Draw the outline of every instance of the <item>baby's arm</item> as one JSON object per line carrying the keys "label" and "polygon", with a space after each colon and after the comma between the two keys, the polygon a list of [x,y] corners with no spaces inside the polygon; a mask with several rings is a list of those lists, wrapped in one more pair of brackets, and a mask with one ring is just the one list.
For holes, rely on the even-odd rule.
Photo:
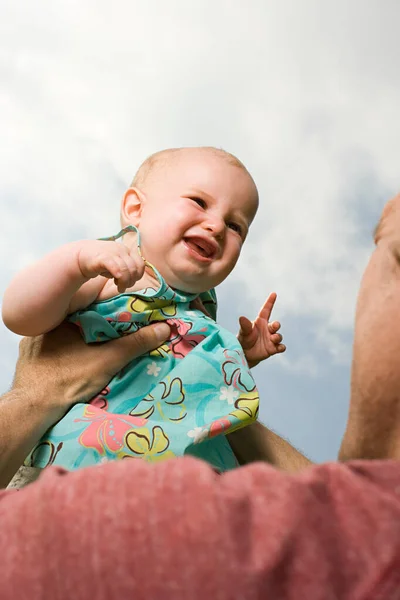
{"label": "baby's arm", "polygon": [[144,274],[144,262],[135,248],[130,252],[123,244],[112,241],[84,240],[62,246],[19,273],[12,281],[5,293],[2,307],[3,319],[6,326],[17,334],[28,336],[38,335],[54,328],[72,311],[90,304],[97,297],[105,282],[105,278],[114,278],[120,292],[133,285]]}
{"label": "baby's arm", "polygon": [[261,309],[257,317],[253,322],[243,316],[239,318],[240,328],[238,339],[241,344],[248,363],[249,367],[255,367],[260,361],[264,360],[277,353],[285,352],[286,347],[282,342],[282,335],[278,332],[281,324],[277,321],[269,322],[271,313],[277,297],[275,293],[271,293]]}

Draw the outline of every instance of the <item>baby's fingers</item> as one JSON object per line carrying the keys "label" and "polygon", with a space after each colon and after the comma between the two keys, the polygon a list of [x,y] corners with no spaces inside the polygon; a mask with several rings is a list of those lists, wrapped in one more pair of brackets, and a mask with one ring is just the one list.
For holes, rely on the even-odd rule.
{"label": "baby's fingers", "polygon": [[119,277],[115,278],[115,283],[120,293],[133,286],[137,281],[141,279],[144,273],[144,262],[138,254],[129,253],[131,252],[122,245],[118,250],[119,254],[114,257],[120,267],[120,273]]}
{"label": "baby's fingers", "polygon": [[110,256],[104,256],[99,261],[98,273],[102,276],[109,278],[119,279],[122,275],[123,270],[120,259],[117,255],[116,257]]}
{"label": "baby's fingers", "polygon": [[127,288],[131,285],[131,274],[129,265],[127,263],[126,259],[118,255],[113,258],[118,266],[118,271],[117,269],[118,274],[114,277],[114,281],[119,293],[122,293]]}
{"label": "baby's fingers", "polygon": [[281,325],[280,322],[276,321],[272,321],[274,322],[268,323],[268,328],[270,333],[273,334],[280,330]]}
{"label": "baby's fingers", "polygon": [[136,271],[136,280],[138,280],[142,278],[145,272],[145,260],[139,254],[136,248],[132,249],[131,248],[130,256],[129,254],[130,259],[134,262]]}
{"label": "baby's fingers", "polygon": [[139,278],[136,273],[136,268],[132,268],[132,266],[128,264],[124,259],[121,267],[120,274],[119,278],[115,278],[115,283],[117,287],[119,293],[123,292],[127,289],[133,286],[134,284]]}
{"label": "baby's fingers", "polygon": [[145,266],[143,260],[138,256],[134,257],[128,253],[123,259],[126,266],[126,271],[124,274],[123,280],[121,283],[125,284],[126,289],[132,286],[143,277],[144,271]]}
{"label": "baby's fingers", "polygon": [[249,349],[253,347],[257,338],[257,334],[253,323],[247,318],[242,316],[239,319],[240,328],[238,336],[238,339],[244,350]]}
{"label": "baby's fingers", "polygon": [[282,341],[283,338],[281,334],[272,334],[270,337],[271,342],[275,345],[279,345]]}
{"label": "baby's fingers", "polygon": [[241,316],[239,319],[240,330],[239,335],[247,336],[247,335],[251,334],[251,333],[253,329],[253,324],[247,317]]}

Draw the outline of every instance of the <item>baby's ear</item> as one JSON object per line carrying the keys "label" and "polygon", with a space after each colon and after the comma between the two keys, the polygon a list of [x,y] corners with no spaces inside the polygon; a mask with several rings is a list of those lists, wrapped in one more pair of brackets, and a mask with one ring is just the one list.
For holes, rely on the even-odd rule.
{"label": "baby's ear", "polygon": [[134,225],[138,227],[140,223],[140,219],[143,208],[145,201],[145,196],[141,191],[134,187],[129,187],[126,191],[123,197],[121,207],[121,223],[125,226],[130,224]]}

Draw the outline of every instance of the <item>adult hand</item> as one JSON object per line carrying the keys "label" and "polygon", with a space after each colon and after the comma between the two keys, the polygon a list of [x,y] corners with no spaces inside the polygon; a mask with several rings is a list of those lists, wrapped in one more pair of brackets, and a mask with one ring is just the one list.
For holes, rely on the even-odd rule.
{"label": "adult hand", "polygon": [[70,324],[64,323],[47,334],[31,338],[24,338],[20,344],[20,353],[12,389],[23,391],[31,397],[33,403],[37,405],[38,399],[61,418],[68,408],[78,401],[87,401],[106,386],[115,374],[135,358],[157,347],[169,337],[169,326],[164,323],[158,323],[141,329],[136,333],[102,344],[85,344],[77,328]]}
{"label": "adult hand", "polygon": [[170,331],[167,323],[159,323],[145,327],[130,335],[102,344],[85,344],[77,328],[70,324],[64,323],[52,331],[37,337],[23,339],[20,344],[20,354],[11,391],[0,399],[0,487],[7,484],[32,448],[48,428],[61,418],[74,403],[88,400],[103,389],[115,374],[136,357],[157,347],[168,338]]}

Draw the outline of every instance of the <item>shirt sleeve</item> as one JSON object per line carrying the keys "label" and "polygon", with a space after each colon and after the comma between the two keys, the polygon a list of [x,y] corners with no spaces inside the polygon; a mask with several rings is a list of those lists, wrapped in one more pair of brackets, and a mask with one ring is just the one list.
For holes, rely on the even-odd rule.
{"label": "shirt sleeve", "polygon": [[400,463],[390,461],[335,463],[311,467],[296,475],[286,474],[260,462],[218,476],[206,463],[190,458],[181,458],[154,465],[134,460],[125,460],[69,473],[55,467],[47,469],[38,481],[20,491],[4,491],[0,493],[1,598],[37,599],[45,597],[61,599],[113,598],[214,599],[315,599],[400,598]]}

